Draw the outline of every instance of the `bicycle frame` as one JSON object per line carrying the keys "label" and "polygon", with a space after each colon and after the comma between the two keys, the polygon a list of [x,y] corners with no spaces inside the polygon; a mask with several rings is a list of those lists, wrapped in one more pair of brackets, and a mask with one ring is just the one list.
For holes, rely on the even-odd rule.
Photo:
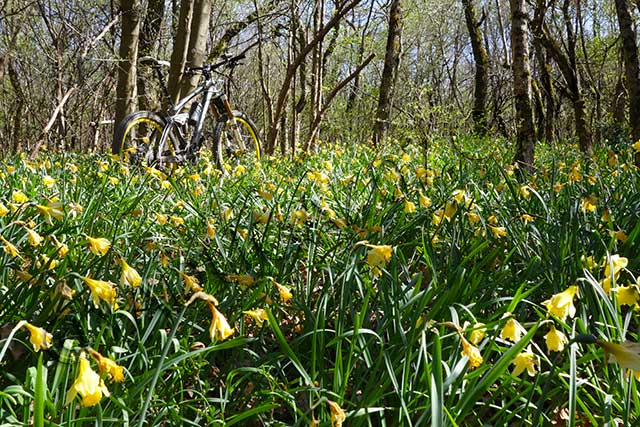
{"label": "bicycle frame", "polygon": [[[155,158],[167,163],[178,163],[187,160],[190,155],[194,155],[199,148],[203,137],[204,123],[209,110],[213,115],[217,122],[222,116],[233,117],[233,111],[226,95],[222,90],[217,90],[212,75],[218,67],[232,61],[190,69],[191,72],[201,71],[204,79],[194,90],[174,104],[168,90],[160,67],[160,63],[156,61],[153,66],[163,91],[169,103],[170,107],[165,118],[166,122],[155,153]],[[199,115],[196,119],[191,137],[187,142],[181,131],[181,126],[186,124],[190,118],[188,113],[180,113],[189,103],[199,97],[203,98]],[[232,120],[231,128],[235,141],[242,150],[246,149],[236,122]],[[178,145],[170,147],[172,152],[170,156],[163,155],[168,142],[178,143]],[[244,56],[232,58],[232,60],[240,59]]]}

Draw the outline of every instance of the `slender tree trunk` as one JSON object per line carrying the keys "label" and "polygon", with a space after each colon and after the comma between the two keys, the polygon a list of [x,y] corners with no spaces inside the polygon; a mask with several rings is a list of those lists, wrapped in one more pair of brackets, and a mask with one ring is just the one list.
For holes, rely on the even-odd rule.
{"label": "slender tree trunk", "polygon": [[[138,57],[149,56],[154,56],[154,46],[158,38],[164,16],[165,7],[164,6],[164,0],[149,0],[144,21],[141,27],[139,40]],[[138,107],[142,110],[153,110],[157,109],[150,100],[148,92],[148,83],[154,79],[150,67],[141,67],[137,72]]]}
{"label": "slender tree trunk", "polygon": [[[631,134],[634,142],[640,140],[640,70],[636,40],[636,31],[628,0],[615,0],[616,9],[622,42],[622,48],[624,63],[626,85],[629,96],[629,121],[631,128]],[[640,162],[640,156],[636,156],[636,163]]]}
{"label": "slender tree trunk", "polygon": [[176,32],[174,38],[174,42],[169,73],[169,77],[168,88],[170,95],[174,102],[179,99],[182,78],[186,63],[190,37],[191,25],[194,7],[194,0],[183,0],[180,4],[180,9]]}
{"label": "slender tree trunk", "polygon": [[530,173],[533,172],[534,150],[535,133],[533,121],[531,79],[529,62],[528,15],[526,9],[525,0],[510,0],[511,16],[511,29],[512,63],[517,133],[517,147],[515,160],[521,168]]}
{"label": "slender tree trunk", "polygon": [[[212,0],[195,0],[193,15],[191,26],[190,36],[187,57],[187,66],[192,67],[198,67],[202,66],[205,58],[205,53],[209,31]],[[197,85],[199,79],[199,75],[195,75],[190,78],[183,81],[181,91],[181,95],[185,95],[193,90]]]}
{"label": "slender tree trunk", "polygon": [[465,12],[465,18],[470,37],[475,64],[474,93],[474,104],[472,112],[474,123],[475,132],[480,135],[485,135],[487,131],[487,121],[486,106],[488,94],[488,56],[483,42],[481,30],[481,23],[476,16],[473,0],[462,0]]}
{"label": "slender tree trunk", "polygon": [[402,9],[402,0],[392,0],[390,6],[388,31],[385,56],[375,121],[373,132],[373,140],[374,146],[378,146],[384,139],[388,131],[394,90],[397,77],[401,51],[401,38],[403,22]]}
{"label": "slender tree trunk", "polygon": [[119,59],[118,76],[116,92],[116,100],[114,126],[114,131],[117,126],[124,117],[135,109],[136,81],[136,67],[140,21],[140,0],[121,0],[122,24],[122,31],[119,52]]}
{"label": "slender tree trunk", "polygon": [[546,9],[546,5],[545,0],[538,0],[536,9],[536,13],[532,26],[533,32],[554,59],[567,83],[567,93],[573,104],[575,120],[575,127],[581,151],[589,155],[593,153],[593,144],[590,126],[583,92],[581,85],[575,52],[575,46],[576,40],[568,11],[569,2],[565,1],[563,8],[563,12],[564,22],[567,29],[567,34],[568,40],[566,44],[567,53],[565,53],[559,43],[549,35],[549,31],[544,22],[544,16]]}

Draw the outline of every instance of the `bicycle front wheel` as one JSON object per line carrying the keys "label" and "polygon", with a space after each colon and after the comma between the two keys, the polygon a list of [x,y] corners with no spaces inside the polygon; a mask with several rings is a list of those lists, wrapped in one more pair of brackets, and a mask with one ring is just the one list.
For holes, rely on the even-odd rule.
{"label": "bicycle front wheel", "polygon": [[225,164],[231,165],[240,163],[242,161],[256,161],[260,159],[261,151],[259,135],[258,131],[255,125],[247,115],[238,111],[233,111],[233,118],[226,115],[222,116],[217,122],[214,134],[213,147],[213,154],[219,167],[224,170]]}
{"label": "bicycle front wheel", "polygon": [[125,162],[133,164],[140,164],[144,162],[148,165],[154,164],[156,155],[155,151],[161,138],[166,123],[164,119],[156,113],[148,111],[139,111],[130,114],[123,119],[119,124],[114,134],[114,138],[112,142],[112,153],[119,156]]}

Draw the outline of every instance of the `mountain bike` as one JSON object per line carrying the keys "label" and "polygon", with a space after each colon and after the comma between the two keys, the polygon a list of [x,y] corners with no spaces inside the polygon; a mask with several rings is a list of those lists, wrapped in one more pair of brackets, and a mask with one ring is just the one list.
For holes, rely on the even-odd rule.
{"label": "mountain bike", "polygon": [[[170,66],[168,62],[149,57],[140,58],[139,62],[143,65],[150,65],[154,71],[170,107],[165,114],[148,111],[137,111],[128,115],[118,124],[112,143],[112,153],[119,156],[126,162],[157,167],[165,167],[195,160],[202,148],[210,148],[218,167],[223,171],[226,164],[238,162],[242,159],[255,160],[260,159],[260,142],[259,133],[254,123],[245,113],[233,110],[223,89],[228,76],[218,70],[223,67],[231,70],[239,64],[245,55],[240,55],[233,57],[225,57],[219,62],[185,69],[185,75],[190,76],[201,74],[202,78],[196,88],[174,104],[167,87],[162,68]],[[215,121],[212,134],[210,130],[205,131],[205,125],[208,113],[212,114]],[[217,74],[226,78],[221,79],[213,78]]]}

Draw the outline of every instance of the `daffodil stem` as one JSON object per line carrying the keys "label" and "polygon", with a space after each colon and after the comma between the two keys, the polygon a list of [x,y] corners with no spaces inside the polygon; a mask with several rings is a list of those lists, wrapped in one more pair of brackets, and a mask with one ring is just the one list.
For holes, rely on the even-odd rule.
{"label": "daffodil stem", "polygon": [[182,320],[187,307],[183,306],[181,311],[178,316],[176,321],[168,336],[160,358],[158,362],[150,384],[148,393],[139,416],[137,426],[142,427],[144,423],[147,411],[149,407],[153,394],[154,390],[163,367],[164,362],[166,358],[177,329]]}
{"label": "daffodil stem", "polygon": [[15,326],[6,339],[6,341],[2,349],[2,351],[0,351],[0,362],[2,362],[4,356],[13,338],[13,337],[18,330],[27,323],[26,321],[22,320]]}

